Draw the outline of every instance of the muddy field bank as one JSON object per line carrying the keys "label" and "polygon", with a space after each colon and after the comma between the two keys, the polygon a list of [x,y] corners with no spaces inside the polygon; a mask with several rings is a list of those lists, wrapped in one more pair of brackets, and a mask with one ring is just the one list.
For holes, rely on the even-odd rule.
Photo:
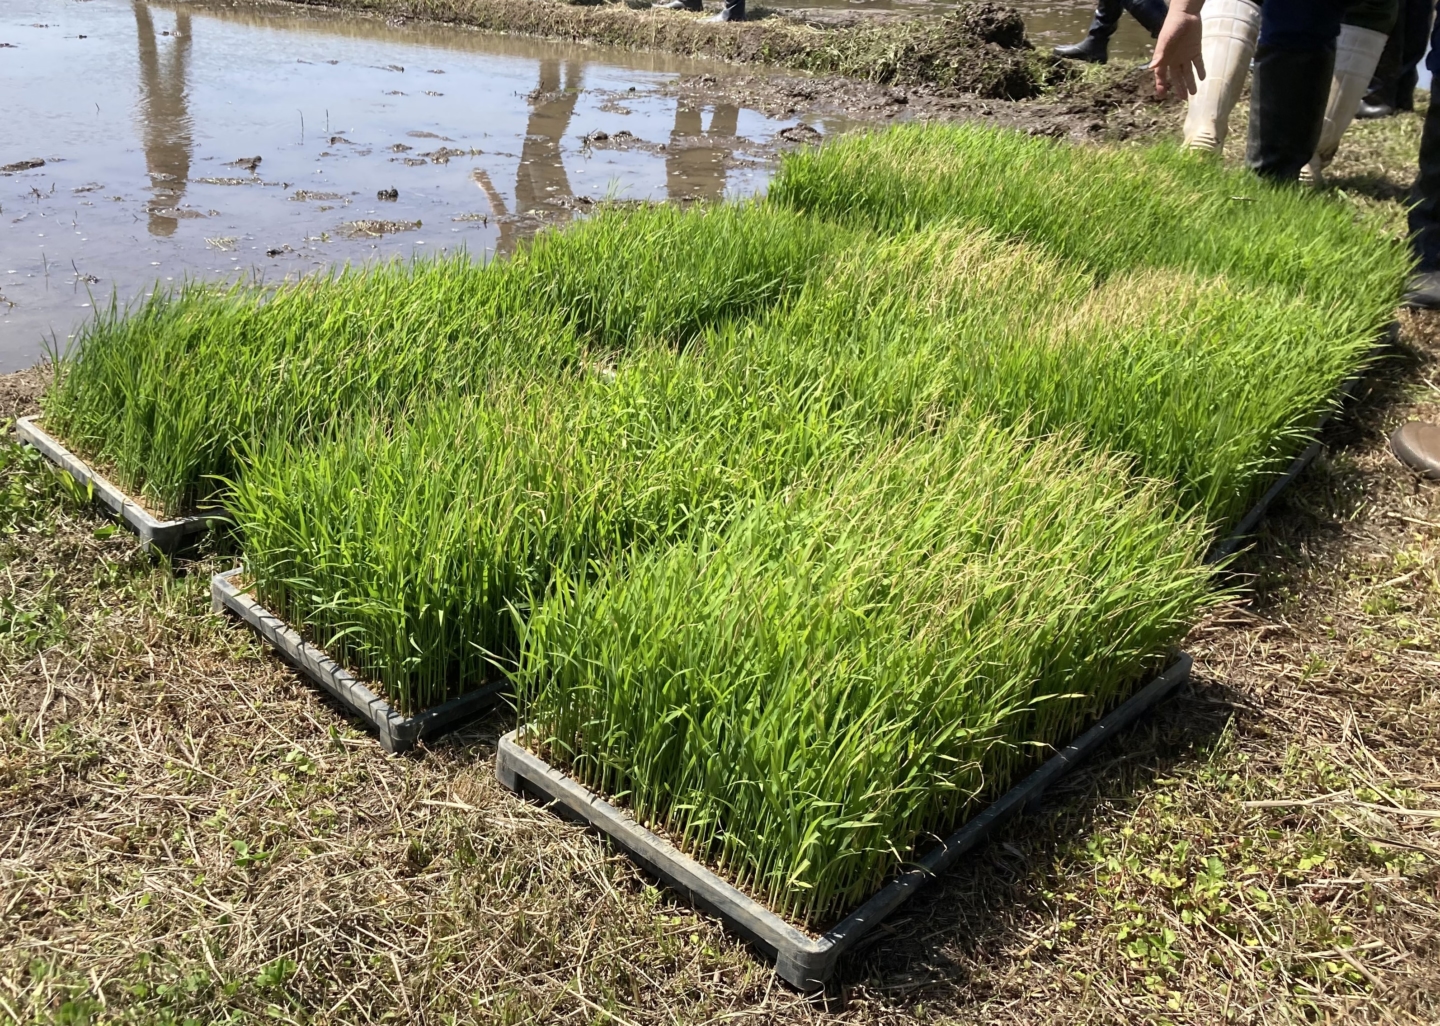
{"label": "muddy field bank", "polygon": [[922,85],[998,99],[1024,99],[1038,95],[1068,70],[1051,58],[1040,54],[1026,39],[1024,21],[1014,8],[982,0],[970,3],[945,16],[821,18],[756,8],[750,21],[741,24],[712,22],[696,15],[652,9],[636,0],[567,3],[550,0],[296,0],[304,4],[377,14],[390,18],[437,20],[487,30],[719,59],[737,63],[761,63],[789,69],[846,76],[887,85]]}

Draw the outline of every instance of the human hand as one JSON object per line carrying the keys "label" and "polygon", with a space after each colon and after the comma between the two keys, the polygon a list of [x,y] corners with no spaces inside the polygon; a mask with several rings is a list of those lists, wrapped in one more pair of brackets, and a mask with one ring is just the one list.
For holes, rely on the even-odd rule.
{"label": "human hand", "polygon": [[1148,67],[1154,72],[1156,93],[1163,98],[1172,91],[1183,97],[1196,93],[1196,79],[1203,80],[1206,74],[1202,54],[1202,29],[1199,15],[1186,10],[1187,4],[1175,3],[1171,7],[1157,40],[1153,57]]}

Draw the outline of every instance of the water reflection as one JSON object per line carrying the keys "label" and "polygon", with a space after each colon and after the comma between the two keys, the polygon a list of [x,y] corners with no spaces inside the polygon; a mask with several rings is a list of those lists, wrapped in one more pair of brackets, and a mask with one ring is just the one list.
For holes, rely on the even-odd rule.
{"label": "water reflection", "polygon": [[673,201],[690,200],[710,201],[723,199],[726,182],[726,163],[736,146],[739,114],[739,107],[727,103],[715,106],[708,130],[703,128],[702,109],[688,106],[682,98],[677,105],[674,127],[666,156],[667,194]]}
{"label": "water reflection", "polygon": [[184,195],[192,158],[193,144],[188,103],[187,83],[191,48],[191,23],[189,14],[182,9],[176,11],[175,31],[169,35],[169,52],[162,58],[157,33],[148,5],[140,0],[132,0],[137,30],[141,96],[138,113],[147,169],[151,180],[152,198],[147,202],[148,228],[152,235],[168,237],[176,231],[178,220],[175,211]]}
{"label": "water reflection", "polygon": [[516,214],[526,214],[558,199],[572,199],[573,195],[561,152],[561,143],[568,130],[581,90],[582,64],[570,60],[563,64],[563,85],[561,78],[561,61],[541,60],[539,70],[539,85],[531,97],[533,105],[527,126],[516,183]]}
{"label": "water reflection", "polygon": [[517,240],[515,224],[510,220],[503,196],[494,185],[487,172],[481,168],[475,168],[472,172],[472,178],[485,194],[490,207],[491,216],[496,222],[499,236],[496,245],[496,254],[504,256],[513,254]]}
{"label": "water reflection", "polygon": [[[568,133],[581,91],[582,65],[576,61],[541,60],[538,87],[529,96],[532,106],[516,177],[514,210],[509,210],[503,195],[485,168],[474,168],[471,178],[484,194],[499,232],[495,251],[503,256],[513,252],[520,237],[512,214],[520,216],[542,213],[568,218],[575,197],[562,154],[562,142]],[[690,105],[684,99],[677,101],[673,130],[665,148],[666,192],[670,201],[720,201],[725,195],[727,163],[738,144],[739,107],[721,103],[712,109],[708,128],[704,122],[705,108]]]}

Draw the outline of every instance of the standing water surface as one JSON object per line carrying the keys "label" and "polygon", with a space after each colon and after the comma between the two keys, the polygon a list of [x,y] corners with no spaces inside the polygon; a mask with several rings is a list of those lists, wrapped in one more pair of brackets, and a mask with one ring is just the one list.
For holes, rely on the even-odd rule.
{"label": "standing water surface", "polygon": [[725,67],[659,55],[545,43],[419,23],[396,27],[377,20],[272,6],[106,0],[7,0],[0,8],[0,78],[5,122],[0,173],[0,372],[28,366],[43,355],[47,338],[62,347],[96,305],[127,304],[155,289],[194,279],[229,281],[252,274],[270,282],[331,266],[464,248],[474,255],[507,251],[542,224],[562,222],[602,198],[701,200],[748,194],[762,188],[770,172],[764,145],[789,124],[743,108],[666,96],[662,88],[682,73],[724,73]]}

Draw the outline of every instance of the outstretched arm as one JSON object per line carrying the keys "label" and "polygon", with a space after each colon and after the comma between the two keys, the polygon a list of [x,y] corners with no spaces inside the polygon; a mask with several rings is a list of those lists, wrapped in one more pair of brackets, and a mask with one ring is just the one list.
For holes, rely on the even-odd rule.
{"label": "outstretched arm", "polygon": [[1173,91],[1183,96],[1195,93],[1197,79],[1204,79],[1206,74],[1201,53],[1201,22],[1199,14],[1205,0],[1172,0],[1167,17],[1158,37],[1153,57],[1148,67],[1154,71],[1157,95],[1164,96]]}

